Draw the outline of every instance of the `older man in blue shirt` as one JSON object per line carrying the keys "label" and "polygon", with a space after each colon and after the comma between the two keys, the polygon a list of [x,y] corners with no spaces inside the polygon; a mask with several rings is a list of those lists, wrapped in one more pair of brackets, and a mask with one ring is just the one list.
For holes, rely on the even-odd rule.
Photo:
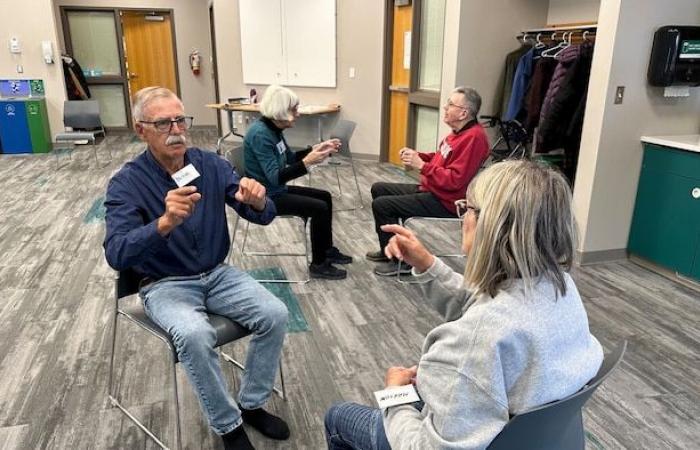
{"label": "older man in blue shirt", "polygon": [[[182,101],[166,88],[151,87],[140,90],[134,97],[133,112],[136,133],[147,145],[147,149],[123,167],[109,182],[105,204],[107,211],[104,247],[107,261],[115,270],[133,269],[145,277],[139,292],[148,316],[171,335],[179,357],[212,429],[223,438],[225,449],[253,449],[241,424],[245,422],[274,439],[288,439],[289,431],[285,421],[261,409],[271,393],[286,331],[287,311],[285,305],[247,274],[223,263],[230,246],[224,204],[231,206],[241,217],[258,224],[269,224],[277,214],[273,202],[268,200],[264,187],[253,179],[239,177],[228,162],[210,152],[186,147],[186,130],[191,126],[192,118],[185,116]],[[225,316],[249,329],[253,332],[237,405],[228,391],[214,347],[217,335],[207,319],[206,312]],[[179,180],[182,173],[192,173],[195,179]],[[174,178],[185,184],[179,188]]]}

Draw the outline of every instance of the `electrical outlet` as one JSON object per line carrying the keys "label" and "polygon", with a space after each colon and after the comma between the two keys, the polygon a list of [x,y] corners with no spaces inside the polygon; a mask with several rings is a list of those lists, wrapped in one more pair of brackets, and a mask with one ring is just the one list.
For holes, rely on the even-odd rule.
{"label": "electrical outlet", "polygon": [[615,96],[614,104],[622,104],[623,102],[625,86],[617,86]]}
{"label": "electrical outlet", "polygon": [[349,70],[349,78],[355,78],[356,74],[356,70],[355,67],[350,67]]}

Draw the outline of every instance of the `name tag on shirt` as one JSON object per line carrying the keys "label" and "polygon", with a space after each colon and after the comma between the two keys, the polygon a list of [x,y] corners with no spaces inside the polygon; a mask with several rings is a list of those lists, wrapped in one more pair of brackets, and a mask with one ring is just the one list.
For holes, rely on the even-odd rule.
{"label": "name tag on shirt", "polygon": [[285,141],[279,141],[276,145],[279,154],[280,154],[284,153],[287,149],[287,147],[284,142]]}
{"label": "name tag on shirt", "polygon": [[182,187],[188,184],[199,177],[200,175],[192,164],[188,164],[188,165],[171,175],[174,181],[175,181],[178,187]]}
{"label": "name tag on shirt", "polygon": [[445,141],[444,140],[440,146],[440,152],[444,160],[445,159],[446,159],[452,149],[449,144]]}
{"label": "name tag on shirt", "polygon": [[398,387],[394,387],[374,392],[375,398],[380,409],[384,409],[392,406],[413,403],[421,400],[417,393],[413,384],[409,384]]}

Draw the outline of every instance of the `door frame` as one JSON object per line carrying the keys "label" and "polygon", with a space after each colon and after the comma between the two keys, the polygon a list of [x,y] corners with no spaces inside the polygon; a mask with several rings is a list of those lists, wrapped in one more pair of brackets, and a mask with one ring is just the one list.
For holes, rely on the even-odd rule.
{"label": "door frame", "polygon": [[[215,97],[215,103],[221,103],[220,88],[218,74],[218,62],[216,46],[215,16],[214,6],[212,2],[208,8],[209,15],[211,48],[212,62],[211,60],[214,81]],[[218,135],[223,137],[223,131],[221,115],[217,109],[216,115]]]}
{"label": "door frame", "polygon": [[[420,41],[422,0],[412,0],[412,17],[409,89],[408,96],[408,113],[406,131],[406,144],[410,147],[415,146],[415,127],[417,111],[417,106],[425,106],[439,109],[441,92],[418,90],[418,84],[420,56]],[[395,0],[385,0],[385,11],[383,57],[384,61],[382,73],[380,144],[380,163],[389,161],[390,94],[389,86],[391,86],[394,13]]]}
{"label": "door frame", "polygon": [[181,98],[180,78],[177,54],[177,45],[175,29],[175,11],[171,8],[144,8],[112,7],[68,6],[60,6],[61,21],[65,48],[66,52],[73,56],[73,48],[67,16],[69,12],[113,12],[115,21],[115,27],[117,35],[118,51],[122,76],[111,76],[85,77],[89,85],[121,85],[125,103],[127,127],[112,127],[112,129],[122,130],[134,128],[131,113],[131,99],[129,93],[126,66],[126,61],[124,53],[124,39],[121,18],[121,11],[149,12],[155,15],[160,14],[168,14],[170,18],[171,35],[173,48],[173,55],[177,95]]}

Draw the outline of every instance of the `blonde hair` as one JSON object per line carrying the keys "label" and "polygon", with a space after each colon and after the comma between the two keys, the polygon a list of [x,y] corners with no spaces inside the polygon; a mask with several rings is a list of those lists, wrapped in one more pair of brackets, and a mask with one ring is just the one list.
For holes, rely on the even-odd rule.
{"label": "blonde hair", "polygon": [[299,97],[291,90],[285,87],[277,85],[271,85],[266,90],[260,104],[260,111],[263,116],[275,120],[284,121],[293,119],[293,115],[290,110],[299,105]]}
{"label": "blonde hair", "polygon": [[572,209],[571,192],[566,180],[561,173],[540,163],[520,160],[504,162],[492,165],[477,176],[467,190],[467,202],[479,211],[473,244],[467,258],[464,280],[476,290],[476,294],[487,293],[493,297],[503,286],[504,282],[521,279],[529,292],[537,281],[544,280],[550,281],[563,296],[566,292],[565,271],[570,270],[573,263],[577,236],[576,227]]}
{"label": "blonde hair", "polygon": [[144,116],[144,112],[152,101],[162,98],[174,98],[181,102],[177,95],[167,88],[156,86],[152,86],[150,87],[142,88],[133,95],[132,100],[132,116],[134,124],[139,121],[149,119]]}

